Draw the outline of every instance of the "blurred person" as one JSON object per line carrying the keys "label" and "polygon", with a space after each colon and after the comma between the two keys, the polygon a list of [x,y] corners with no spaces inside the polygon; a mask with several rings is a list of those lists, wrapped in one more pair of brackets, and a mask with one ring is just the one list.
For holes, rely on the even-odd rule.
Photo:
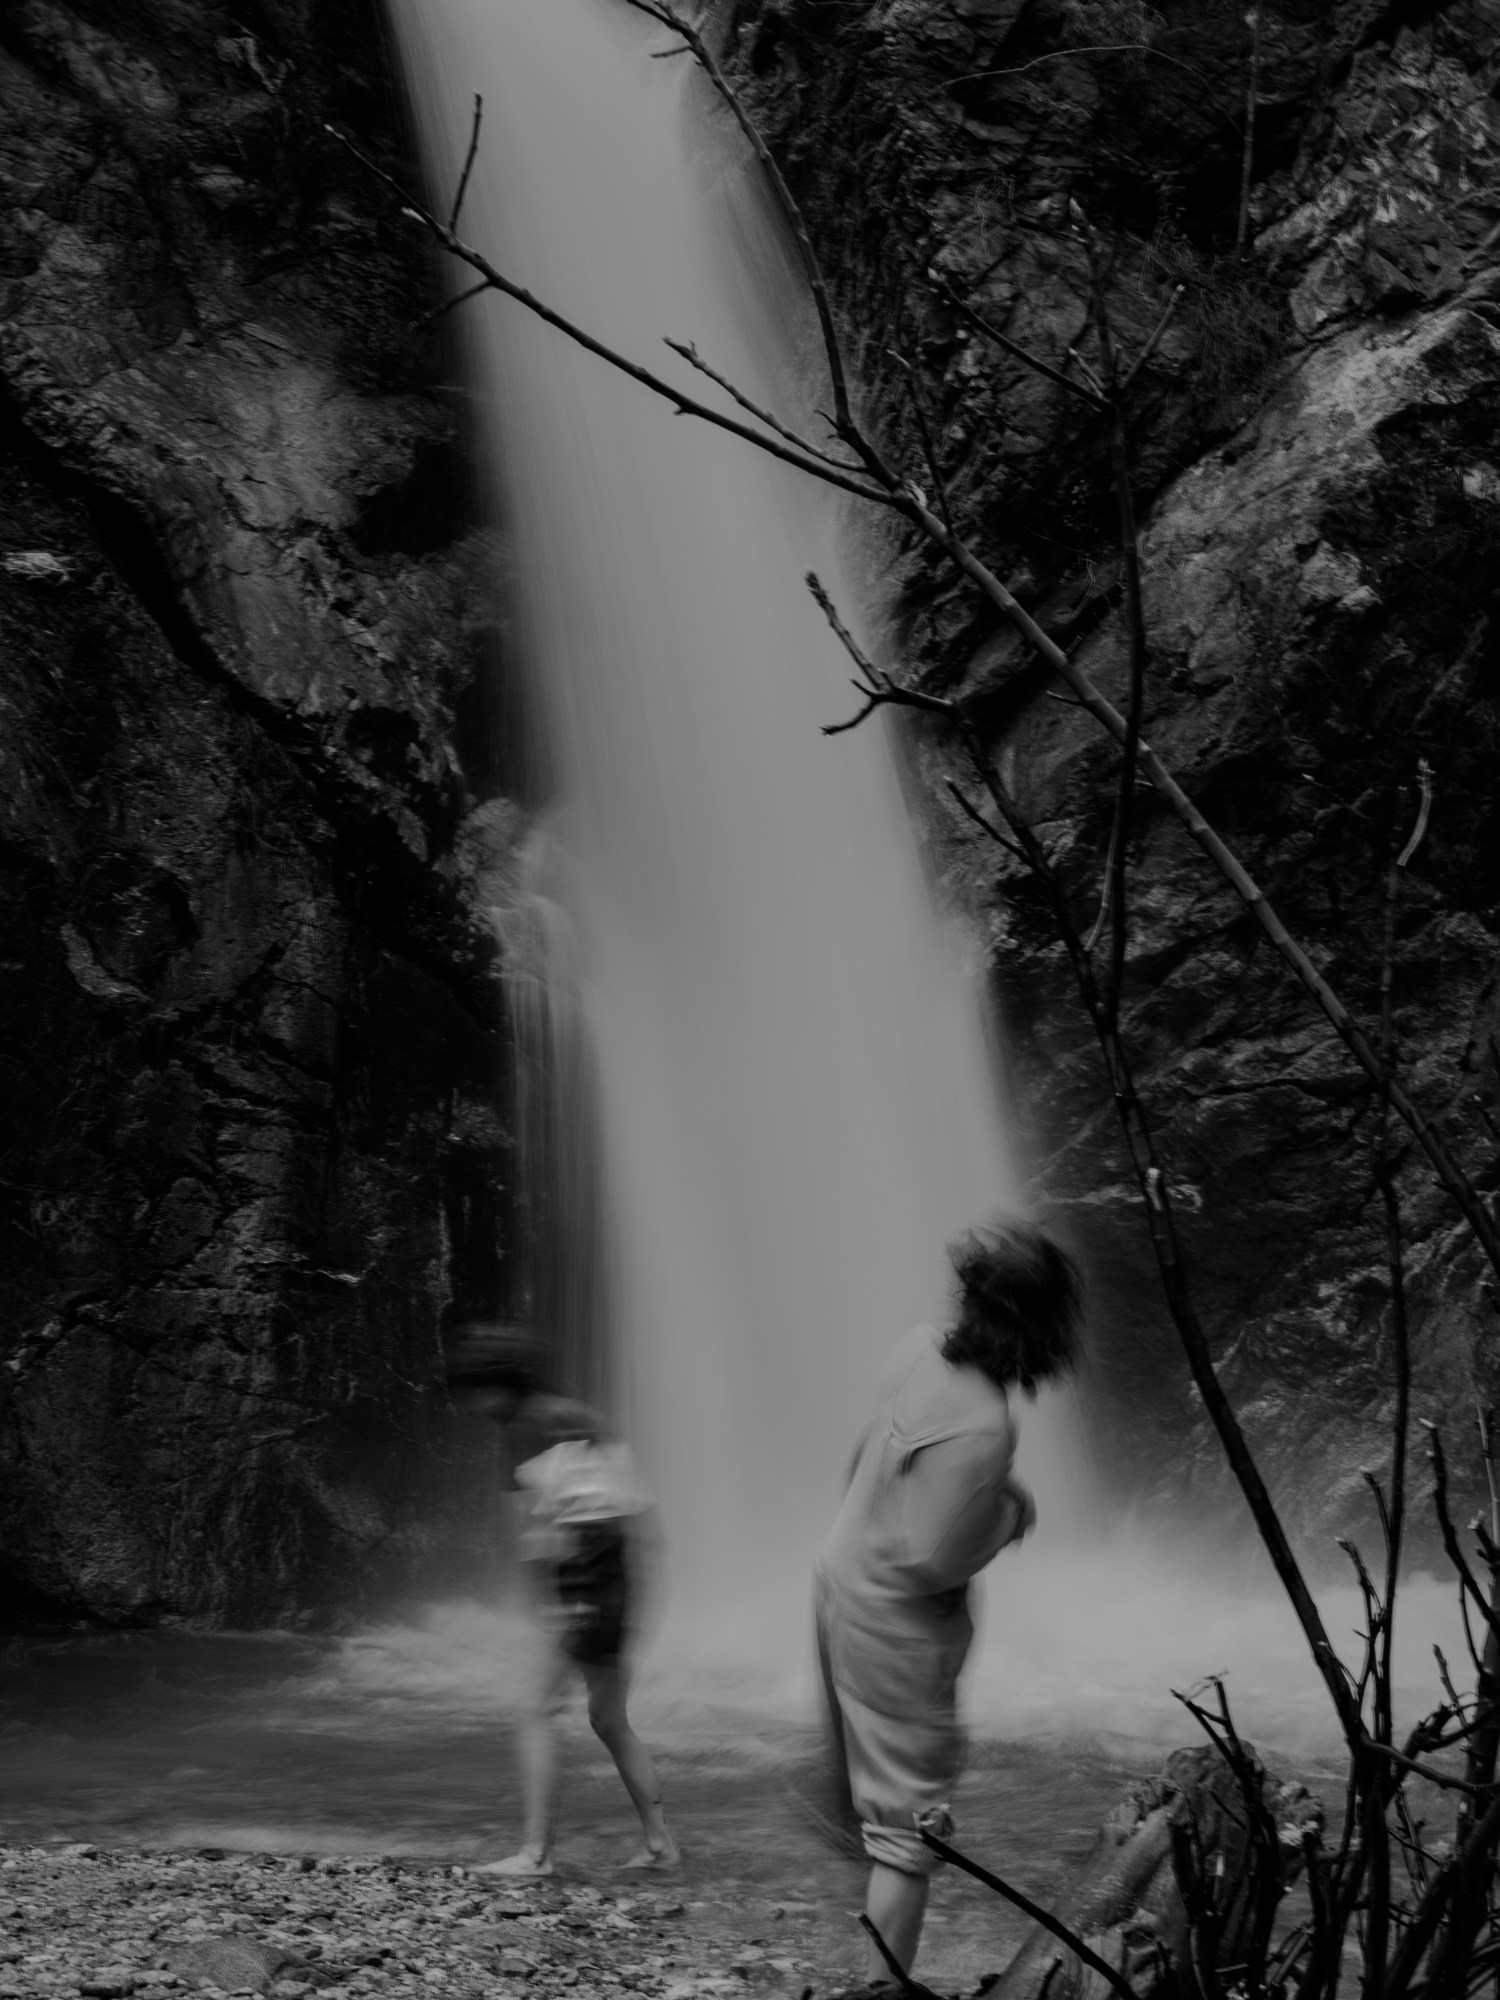
{"label": "blurred person", "polygon": [[639,1626],[645,1590],[659,1546],[654,1509],[640,1484],[630,1450],[594,1409],[544,1390],[541,1350],[525,1329],[471,1320],[448,1335],[446,1377],[455,1400],[504,1429],[511,1447],[519,1523],[518,1546],[528,1605],[543,1644],[518,1735],[526,1824],[521,1849],[474,1872],[512,1878],[549,1876],[553,1871],[557,1776],[556,1721],[576,1676],[586,1684],[590,1726],[609,1751],[640,1819],[643,1842],[622,1865],[634,1869],[668,1868],[679,1859],[664,1813],[653,1759],[627,1719],[628,1647]]}
{"label": "blurred person", "polygon": [[[964,1758],[955,1687],[972,1641],[969,1581],[1035,1524],[1034,1499],[1011,1472],[1017,1434],[1010,1392],[1034,1396],[1037,1384],[1067,1375],[1077,1364],[1082,1291],[1074,1262],[1041,1231],[1020,1220],[1002,1220],[949,1245],[955,1288],[946,1327],[918,1326],[901,1341],[879,1384],[874,1415],[856,1447],[845,1498],[814,1568],[817,1629],[840,1819],[859,1830],[871,1868],[865,1912],[898,1966],[909,1970],[920,1938],[935,1857],[920,1838],[919,1822],[942,1836],[952,1829],[949,1801]],[[871,1942],[870,1983],[887,1981],[890,1969]]]}

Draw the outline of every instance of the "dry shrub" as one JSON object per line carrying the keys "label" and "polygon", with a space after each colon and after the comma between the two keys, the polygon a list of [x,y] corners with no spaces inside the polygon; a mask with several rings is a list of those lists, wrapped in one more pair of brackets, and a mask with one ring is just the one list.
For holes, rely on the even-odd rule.
{"label": "dry shrub", "polygon": [[1168,223],[1157,230],[1146,250],[1145,272],[1165,284],[1185,287],[1176,321],[1194,333],[1195,390],[1209,424],[1216,428],[1239,425],[1259,397],[1285,349],[1286,307],[1282,291],[1256,269],[1231,256],[1203,259],[1183,234]]}

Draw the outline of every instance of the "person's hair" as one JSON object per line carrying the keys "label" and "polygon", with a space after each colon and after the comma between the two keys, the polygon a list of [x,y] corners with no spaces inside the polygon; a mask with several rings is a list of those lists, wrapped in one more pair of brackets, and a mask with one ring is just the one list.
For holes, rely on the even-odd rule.
{"label": "person's hair", "polygon": [[965,1233],[947,1247],[955,1279],[954,1318],[940,1351],[949,1363],[973,1365],[1000,1386],[1033,1393],[1038,1383],[1060,1378],[1078,1366],[1083,1283],[1072,1257],[1033,1224],[1008,1218]]}
{"label": "person's hair", "polygon": [[470,1319],[457,1322],[446,1331],[444,1342],[444,1372],[449,1389],[503,1387],[523,1398],[545,1387],[544,1357],[539,1342],[527,1328],[500,1322]]}

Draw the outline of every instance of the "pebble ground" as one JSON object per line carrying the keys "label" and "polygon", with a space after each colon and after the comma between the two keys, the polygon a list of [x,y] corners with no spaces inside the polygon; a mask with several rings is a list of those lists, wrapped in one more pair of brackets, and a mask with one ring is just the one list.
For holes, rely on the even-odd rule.
{"label": "pebble ground", "polygon": [[75,1843],[61,1848],[0,1847],[0,2000],[80,1995],[100,2000],[165,2000],[178,1994],[263,1993],[290,2000],[333,1989],[356,2000],[379,1995],[453,1994],[534,2000],[554,1994],[576,2000],[640,1994],[650,2000],[691,2000],[752,1989],[800,1997],[830,1983],[806,1952],[814,1906],[782,1903],[744,1909],[743,1940],[727,1940],[722,1915],[663,1882],[613,1891],[555,1881],[506,1890],[460,1866],[410,1868],[381,1858],[319,1859],[199,1852],[118,1853]]}

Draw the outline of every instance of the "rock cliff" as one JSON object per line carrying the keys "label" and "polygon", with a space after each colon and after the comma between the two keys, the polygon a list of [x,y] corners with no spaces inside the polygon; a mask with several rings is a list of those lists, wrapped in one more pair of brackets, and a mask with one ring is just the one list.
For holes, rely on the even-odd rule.
{"label": "rock cliff", "polygon": [[[524,1214],[513,1193],[506,1017],[485,913],[526,817],[495,546],[476,521],[463,420],[423,251],[322,127],[331,118],[392,169],[414,173],[376,0],[16,0],[0,14],[0,702],[0,981],[7,1116],[0,1130],[0,1611],[55,1616],[283,1621],[430,1578],[461,1486],[431,1393],[443,1300],[514,1301]],[[1288,0],[1262,12],[1246,257],[1236,254],[1250,38],[1238,0],[718,0],[711,16],[808,213],[862,359],[872,420],[928,481],[890,347],[913,359],[956,515],[1047,628],[1116,693],[1125,667],[1105,435],[1079,405],[977,336],[941,299],[931,267],[1013,337],[1058,360],[1085,329],[1089,275],[1070,200],[1111,248],[1115,330],[1137,348],[1178,285],[1179,305],[1137,388],[1130,433],[1152,640],[1147,733],[1359,1014],[1377,1010],[1384,870],[1412,818],[1418,757],[1435,773],[1432,825],[1403,891],[1394,971],[1400,1056],[1411,1085],[1486,1191],[1498,1170],[1495,530],[1500,521],[1497,0]],[[1230,1384],[1297,1526],[1317,1537],[1360,1516],[1359,1465],[1380,1462],[1389,1400],[1388,1313],[1364,1082],[1176,825],[1143,790],[1135,826],[1128,1032],[1190,1229],[1196,1288]],[[1168,1498],[1223,1482],[1163,1314],[1093,1047],[1038,897],[943,801],[948,746],[924,733],[910,747],[933,869],[988,951],[1030,1161],[1094,1266],[1099,1351],[1090,1391],[1102,1448],[1134,1492]],[[1111,818],[1114,754],[997,625],[913,546],[892,540],[891,652],[983,725],[1090,920]],[[1422,1412],[1464,1426],[1471,1391],[1500,1398],[1492,1310],[1467,1236],[1414,1154],[1402,1164]]]}
{"label": "rock cliff", "polygon": [[387,164],[409,171],[397,88],[376,7],[365,0],[15,2],[0,12],[0,767],[0,985],[6,1116],[0,1124],[0,1550],[0,1607],[9,1614],[274,1622],[412,1582],[430,1561],[446,1494],[431,1393],[443,1301],[504,1295],[509,1237],[505,1028],[464,822],[478,799],[503,837],[506,813],[491,664],[502,644],[493,548],[476,528],[461,424],[436,340],[406,330],[432,306],[432,268],[322,125],[339,119]]}
{"label": "rock cliff", "polygon": [[[1498,1170],[1496,529],[1500,522],[1499,7],[1481,0],[1406,5],[1357,0],[1262,7],[1246,255],[1236,254],[1252,38],[1241,1],[1143,6],[1135,0],[733,0],[718,15],[724,46],[784,162],[868,365],[868,409],[921,485],[931,484],[891,348],[914,361],[955,516],[1041,622],[1118,701],[1127,659],[1105,429],[1087,410],[975,332],[928,275],[934,271],[1012,338],[1059,364],[1088,322],[1090,274],[1074,202],[1114,262],[1108,295],[1117,338],[1136,353],[1177,285],[1179,305],[1135,392],[1130,433],[1151,645],[1145,732],[1359,1016],[1377,1018],[1385,870],[1416,816],[1418,757],[1434,772],[1432,825],[1401,893],[1393,973],[1399,1061],[1412,1089],[1492,1199]],[[1134,910],[1125,1010],[1142,1087],[1189,1222],[1195,1291],[1245,1422],[1295,1525],[1325,1550],[1327,1531],[1371,1522],[1358,1468],[1385,1464],[1390,1397],[1388,1292],[1365,1080],[1177,823],[1142,785],[1130,854]],[[938,878],[983,938],[1011,1053],[1019,1117],[1053,1211],[1073,1219],[1096,1277],[1098,1357],[1090,1390],[1101,1448],[1138,1494],[1212,1493],[1224,1480],[1164,1312],[1095,1046],[1038,891],[944,802],[948,746],[927,733],[912,748]],[[894,539],[891,653],[980,722],[1073,891],[1082,930],[1092,922],[1112,813],[1116,751],[1027,658],[1015,634],[944,578],[926,548]],[[1473,1482],[1471,1391],[1495,1400],[1500,1349],[1479,1253],[1414,1149],[1401,1169],[1420,1414],[1445,1421]]]}

